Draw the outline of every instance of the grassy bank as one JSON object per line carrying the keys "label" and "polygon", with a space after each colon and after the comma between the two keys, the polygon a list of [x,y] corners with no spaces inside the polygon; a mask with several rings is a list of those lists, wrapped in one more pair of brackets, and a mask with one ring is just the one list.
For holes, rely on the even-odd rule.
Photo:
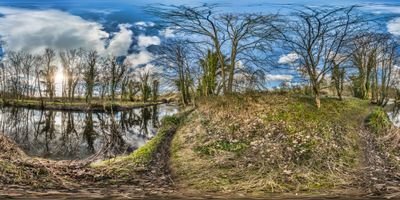
{"label": "grassy bank", "polygon": [[368,101],[349,98],[342,101],[332,98],[321,99],[322,109],[316,109],[311,98],[298,96],[253,94],[244,96],[215,97],[198,100],[199,107],[184,123],[176,134],[172,144],[172,153],[171,164],[174,179],[179,187],[203,191],[226,192],[251,192],[256,193],[273,192],[318,191],[339,188],[353,184],[356,172],[359,170],[360,156],[359,132],[372,108]]}
{"label": "grassy bank", "polygon": [[169,150],[169,143],[172,137],[179,125],[181,120],[187,116],[190,111],[186,111],[172,116],[167,116],[162,119],[161,126],[156,136],[143,146],[129,155],[116,157],[112,159],[91,163],[87,160],[77,161],[55,161],[27,156],[23,152],[15,143],[4,136],[0,135],[0,185],[5,186],[24,188],[28,190],[47,189],[77,190],[85,188],[102,188],[115,187],[121,185],[127,186],[130,192],[138,191],[143,193],[149,191],[159,192],[165,191],[168,186],[170,179],[159,179],[160,176],[166,176],[165,170],[167,169]]}
{"label": "grassy bank", "polygon": [[107,174],[115,180],[122,181],[131,179],[133,174],[150,172],[154,177],[166,175],[165,170],[168,170],[169,154],[169,149],[172,138],[179,126],[181,122],[192,110],[187,110],[175,115],[164,117],[161,121],[162,126],[159,129],[157,135],[143,146],[129,155],[125,156],[121,156],[111,159],[93,163],[92,162],[91,167],[102,172],[101,173]]}
{"label": "grassy bank", "polygon": [[0,135],[0,186],[11,186],[16,185],[20,187],[24,187],[36,189],[45,188],[59,188],[63,187],[62,182],[50,169],[43,164],[40,159],[32,158],[28,156],[13,142],[4,136]]}
{"label": "grassy bank", "polygon": [[115,102],[107,101],[103,101],[97,100],[93,101],[90,105],[83,101],[77,101],[71,102],[60,100],[52,100],[54,101],[47,100],[43,101],[37,100],[10,100],[2,101],[1,99],[0,104],[6,106],[21,107],[35,109],[57,110],[68,111],[87,111],[89,110],[97,112],[114,110],[112,111],[119,111],[148,106],[157,105],[162,103],[161,101],[155,102],[146,102],[146,103],[138,101],[133,102],[131,101],[113,101]]}
{"label": "grassy bank", "polygon": [[[389,118],[385,110],[380,108],[376,108],[369,116],[367,120],[367,124],[369,128],[375,135],[377,148],[381,151],[386,153],[384,156],[389,163],[390,167],[395,169],[400,170],[400,129],[396,127],[391,123]],[[400,172],[398,175],[400,179]]]}
{"label": "grassy bank", "polygon": [[[116,187],[119,193],[119,186],[129,186],[127,191],[135,193],[159,191],[161,195],[173,192],[187,194],[210,194],[224,195],[228,193],[235,195],[242,193],[255,197],[271,192],[288,192],[295,194],[303,192],[306,194],[333,191],[339,194],[348,189],[354,189],[358,192],[369,186],[378,188],[394,174],[399,172],[400,148],[399,144],[400,136],[398,129],[392,127],[384,110],[372,105],[368,101],[350,98],[340,101],[334,98],[322,98],[322,109],[317,109],[312,98],[303,96],[268,94],[255,94],[199,99],[197,109],[183,111],[176,115],[163,118],[158,134],[142,147],[128,155],[92,163],[52,161],[27,156],[11,141],[0,136],[0,185],[18,185],[28,188],[61,188],[68,189]],[[388,185],[383,188],[397,188]],[[365,187],[360,183],[369,183]],[[368,158],[379,158],[374,160]]]}

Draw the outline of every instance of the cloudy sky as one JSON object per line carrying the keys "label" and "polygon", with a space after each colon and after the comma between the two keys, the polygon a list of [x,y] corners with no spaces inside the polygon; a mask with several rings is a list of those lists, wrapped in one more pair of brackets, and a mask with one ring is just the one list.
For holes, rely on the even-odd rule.
{"label": "cloudy sky", "polygon": [[[1,51],[18,50],[23,50],[35,53],[40,53],[47,47],[61,50],[77,48],[95,49],[102,54],[126,55],[133,67],[145,64],[153,59],[152,47],[159,45],[165,37],[175,37],[169,29],[162,29],[156,24],[157,19],[144,11],[146,6],[159,3],[181,5],[197,5],[201,3],[217,3],[221,6],[219,10],[230,12],[286,12],[288,8],[300,5],[316,6],[333,5],[360,5],[363,12],[374,15],[388,17],[380,23],[383,30],[388,31],[396,35],[400,35],[400,0],[336,0],[332,1],[312,0],[257,0],[237,1],[233,4],[231,0],[184,0],[148,0],[144,1],[132,0],[30,0],[0,0],[0,39],[3,43]],[[279,71],[268,75],[268,79],[275,84],[282,80],[286,81],[292,79],[292,75]],[[297,55],[289,54],[279,57],[279,63],[284,63],[294,59]]]}

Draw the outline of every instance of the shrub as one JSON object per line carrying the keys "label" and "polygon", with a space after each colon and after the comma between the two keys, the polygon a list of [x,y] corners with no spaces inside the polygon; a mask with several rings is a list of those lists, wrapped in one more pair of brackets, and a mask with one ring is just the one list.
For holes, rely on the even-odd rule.
{"label": "shrub", "polygon": [[385,131],[389,128],[390,128],[391,123],[388,116],[385,111],[381,108],[376,108],[369,116],[367,119],[367,124],[369,128],[377,134],[379,134],[383,131]]}

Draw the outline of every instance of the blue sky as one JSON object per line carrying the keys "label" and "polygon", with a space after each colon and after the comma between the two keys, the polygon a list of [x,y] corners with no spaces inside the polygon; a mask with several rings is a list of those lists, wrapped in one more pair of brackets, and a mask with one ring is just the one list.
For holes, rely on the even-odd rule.
{"label": "blue sky", "polygon": [[[0,0],[0,38],[3,42],[5,51],[10,50],[23,50],[38,53],[48,46],[60,50],[83,47],[97,50],[104,54],[114,54],[127,56],[133,67],[146,64],[155,57],[151,50],[154,46],[159,45],[166,37],[176,37],[170,30],[161,28],[155,23],[157,19],[144,11],[146,6],[159,3],[179,5],[197,5],[203,3],[216,3],[220,5],[219,10],[229,12],[276,12],[285,13],[290,8],[301,5],[314,6],[320,6],[331,5],[340,6],[357,4],[363,7],[359,8],[367,14],[389,17],[380,22],[381,29],[400,36],[400,0],[336,0],[332,1],[312,0],[282,0],[278,1],[268,0],[251,0],[243,1],[221,0],[191,0],[187,1],[169,0],[149,0],[143,1],[131,0],[10,0]],[[283,71],[278,71],[269,76],[273,85],[278,84],[280,80],[286,80],[292,78]]]}

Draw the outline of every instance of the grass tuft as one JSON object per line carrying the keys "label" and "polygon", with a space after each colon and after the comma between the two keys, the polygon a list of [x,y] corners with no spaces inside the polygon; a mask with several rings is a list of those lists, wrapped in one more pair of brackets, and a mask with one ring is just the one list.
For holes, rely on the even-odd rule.
{"label": "grass tuft", "polygon": [[378,134],[378,133],[382,133],[389,129],[391,125],[390,119],[389,118],[387,114],[381,107],[377,108],[368,116],[367,120],[367,124],[370,129],[374,132]]}

